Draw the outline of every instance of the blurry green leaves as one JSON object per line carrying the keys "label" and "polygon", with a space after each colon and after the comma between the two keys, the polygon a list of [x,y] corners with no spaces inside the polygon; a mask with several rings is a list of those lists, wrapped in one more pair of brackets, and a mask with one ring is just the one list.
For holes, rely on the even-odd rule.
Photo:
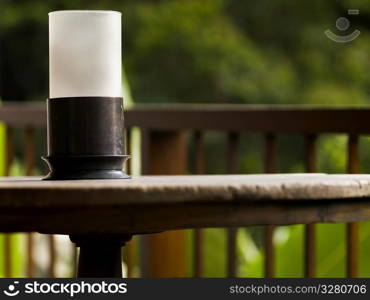
{"label": "blurry green leaves", "polygon": [[307,104],[321,105],[325,105],[350,106],[363,106],[367,103],[368,95],[362,90],[341,82],[330,82],[320,82],[311,86],[306,92],[304,96],[304,102]]}
{"label": "blurry green leaves", "polygon": [[[139,0],[112,1],[55,0],[13,1],[0,0],[0,34],[5,38],[7,59],[14,69],[14,78],[10,81],[16,98],[40,99],[47,89],[47,40],[47,12],[60,9],[115,9],[123,12],[124,49],[124,61],[133,94],[137,102],[195,102],[218,103],[308,104],[362,105],[370,102],[370,77],[366,75],[370,65],[370,36],[368,29],[360,26],[361,36],[351,43],[345,45],[334,43],[323,34],[326,29],[335,30],[335,20],[350,8],[360,8],[360,15],[366,15],[370,10],[368,2],[364,0],[341,0],[333,2],[322,0],[313,0],[308,2],[259,0],[254,2],[231,0],[175,0],[167,1]],[[35,60],[22,61],[20,51],[25,49]],[[353,18],[350,29],[358,26]]]}
{"label": "blurry green leaves", "polygon": [[[25,277],[25,250],[23,246],[25,244],[24,235],[16,233],[18,234],[10,234],[10,241],[11,249],[12,253],[10,259],[12,273],[11,276],[16,277]],[[0,234],[0,253],[4,262],[5,260],[5,256],[4,252],[5,246],[5,234]],[[0,266],[0,277],[5,277],[5,266],[3,262]]]}
{"label": "blurry green leaves", "polygon": [[367,32],[363,32],[359,38],[349,44],[341,45],[329,41],[323,41],[320,48],[315,45],[310,45],[307,50],[299,54],[297,62],[301,69],[303,75],[302,93],[303,97],[302,102],[306,104],[325,105],[334,105],[341,106],[345,105],[356,106],[362,106],[368,104],[370,99],[370,81],[367,71],[370,67],[370,36]]}
{"label": "blurry green leaves", "polygon": [[330,9],[336,7],[319,0],[305,4],[296,4],[290,1],[243,3],[236,1],[216,1],[176,0],[171,2],[147,3],[135,6],[135,26],[137,30],[132,37],[133,41],[127,52],[129,68],[129,74],[133,74],[133,90],[138,102],[218,102],[280,104],[300,103],[321,104],[352,104],[361,105],[368,102],[368,92],[369,80],[366,74],[369,63],[368,38],[365,32],[358,41],[345,46],[334,43],[326,38],[323,33],[325,29],[333,27],[336,18],[335,11]]}
{"label": "blurry green leaves", "polygon": [[226,238],[224,229],[215,229],[204,229],[204,243],[205,247],[204,251],[205,255],[204,260],[204,277],[225,277],[226,271]]}
{"label": "blurry green leaves", "polygon": [[[32,1],[12,1],[11,5],[4,5],[5,3],[0,3],[1,12],[0,13],[0,32],[1,32],[19,24],[25,22],[29,22],[42,23],[47,26],[48,19],[48,15],[47,15],[50,10],[48,3],[42,0],[34,0]],[[0,2],[6,1],[4,0],[0,0]]]}
{"label": "blurry green leaves", "polygon": [[370,34],[366,32],[361,33],[361,37],[354,41],[352,47],[347,47],[342,49],[338,54],[338,71],[339,75],[346,79],[349,85],[355,88],[362,89],[365,91],[370,92],[370,78],[368,74],[370,67]]}
{"label": "blurry green leaves", "polygon": [[[316,242],[317,246],[316,251],[316,277],[327,277],[331,278],[336,277],[345,277],[346,273],[345,269],[346,263],[345,224],[316,224]],[[275,277],[304,277],[304,225],[296,225],[294,226],[284,226],[276,227],[274,236],[275,254]],[[251,235],[251,228],[246,229],[240,229],[238,232],[238,276],[243,277],[264,277],[264,250],[263,245],[258,246]],[[359,277],[368,277],[370,273],[368,266],[370,263],[370,259],[368,254],[370,250],[370,223],[359,223]],[[217,270],[214,268],[206,275],[210,276]]]}
{"label": "blurry green leaves", "polygon": [[348,137],[344,135],[321,135],[318,141],[318,147],[317,145],[318,153],[318,159],[317,163],[318,165],[318,172],[331,173],[346,173],[347,160],[346,156],[347,146]]}
{"label": "blurry green leaves", "polygon": [[346,277],[345,273],[346,257],[345,240],[346,242],[345,228],[345,224],[318,224],[317,227],[317,238],[316,242],[319,247],[317,247],[316,256],[318,264],[317,265],[317,277]]}
{"label": "blurry green leaves", "polygon": [[244,277],[264,277],[263,270],[263,253],[260,248],[258,248],[256,244],[249,231],[245,229],[238,230],[237,239],[238,271],[239,276]]}
{"label": "blurry green leaves", "polygon": [[142,74],[134,79],[134,94],[138,95],[139,101],[145,96],[149,97],[142,88],[150,85],[151,95],[166,98],[170,101],[211,102],[250,102],[281,103],[292,97],[295,77],[292,68],[287,59],[283,57],[271,57],[263,52],[258,46],[234,25],[232,20],[224,13],[224,1],[216,1],[212,0],[200,1],[191,0],[166,2],[158,5],[145,5],[137,7],[139,23],[133,46],[134,52],[128,52],[131,73]]}

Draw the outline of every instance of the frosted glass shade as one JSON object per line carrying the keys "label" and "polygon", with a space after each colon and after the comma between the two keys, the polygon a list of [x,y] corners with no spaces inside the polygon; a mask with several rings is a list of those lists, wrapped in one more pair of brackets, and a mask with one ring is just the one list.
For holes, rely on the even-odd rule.
{"label": "frosted glass shade", "polygon": [[121,13],[113,11],[75,11],[58,11],[49,13],[49,32],[50,86],[50,98],[73,97],[122,97],[121,76]]}

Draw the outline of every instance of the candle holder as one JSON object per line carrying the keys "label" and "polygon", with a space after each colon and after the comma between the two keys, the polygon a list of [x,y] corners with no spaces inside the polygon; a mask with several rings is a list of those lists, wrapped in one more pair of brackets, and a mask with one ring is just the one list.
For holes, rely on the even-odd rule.
{"label": "candle holder", "polygon": [[48,156],[43,157],[49,166],[50,172],[44,179],[49,180],[84,179],[116,179],[129,178],[129,176],[122,171],[123,166],[129,156],[124,154],[124,138],[123,133],[124,123],[123,112],[123,99],[119,97],[77,97],[73,98],[64,98],[48,99],[47,104]]}
{"label": "candle holder", "polygon": [[47,126],[48,154],[43,158],[49,166],[50,172],[44,179],[49,180],[88,179],[115,179],[130,178],[122,170],[125,162],[129,156],[123,154],[125,148],[123,132],[124,127],[121,70],[122,63],[121,32],[121,13],[113,11],[73,10],[71,11],[58,11],[49,13],[50,96],[47,102]]}

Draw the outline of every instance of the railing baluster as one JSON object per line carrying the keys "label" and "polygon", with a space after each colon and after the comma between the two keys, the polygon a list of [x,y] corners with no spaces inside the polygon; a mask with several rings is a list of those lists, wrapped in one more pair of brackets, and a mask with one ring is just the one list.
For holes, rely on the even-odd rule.
{"label": "railing baluster", "polygon": [[357,135],[349,135],[348,142],[348,157],[347,168],[347,172],[351,174],[355,174],[359,173],[359,163],[358,148],[359,140]]}
{"label": "railing baluster", "polygon": [[[203,233],[202,229],[195,229],[193,232],[193,245],[194,243],[193,254],[194,258],[193,267],[194,272],[193,276],[197,278],[201,277],[203,272],[203,259],[202,255],[203,249]],[[204,174],[205,170],[204,147],[203,137],[203,133],[199,131],[196,131],[193,136],[194,140],[195,156],[195,162],[194,169],[196,175]]]}
{"label": "railing baluster", "polygon": [[[232,227],[227,229],[227,273],[228,277],[236,277],[236,270],[237,258],[236,247],[237,227]],[[227,138],[227,172],[230,174],[237,173],[238,167],[238,154],[239,134],[235,132],[229,132]]]}
{"label": "railing baluster", "polygon": [[71,277],[75,277],[77,273],[78,256],[78,248],[72,243],[73,246],[71,247],[72,267]]}
{"label": "railing baluster", "polygon": [[131,278],[133,277],[134,261],[135,243],[135,239],[131,239],[130,241],[126,243],[125,249],[126,261],[127,274],[127,278]]}
{"label": "railing baluster", "polygon": [[[25,149],[24,154],[25,170],[26,176],[30,176],[33,174],[34,166],[34,131],[32,127],[26,127],[25,132]],[[33,233],[29,233],[26,235],[27,253],[27,277],[31,278],[34,277],[34,261],[33,257],[34,245],[34,238]]]}
{"label": "railing baluster", "polygon": [[[348,223],[346,226],[346,249],[347,253],[346,266],[346,273],[348,278],[352,278],[357,277],[358,273],[358,223]],[[358,145],[359,143],[357,135],[349,135],[348,139],[347,154],[347,172],[353,174],[359,173],[359,166]]]}
{"label": "railing baluster", "polygon": [[[5,171],[5,176],[10,176],[10,172],[12,163],[14,158],[14,142],[13,129],[9,127],[6,127],[6,148]],[[4,273],[5,277],[12,277],[12,263],[11,265],[12,258],[12,254],[11,235],[9,234],[4,234]]]}
{"label": "railing baluster", "polygon": [[[270,278],[274,277],[275,261],[275,257],[273,241],[274,232],[275,226],[273,225],[266,225],[265,228],[264,241],[265,239],[265,277]],[[276,135],[269,133],[265,135],[265,142],[264,165],[264,169],[265,173],[276,173]]]}
{"label": "railing baluster", "polygon": [[197,130],[194,134],[195,157],[195,174],[199,175],[204,174],[205,170],[205,165],[204,146],[204,137],[202,132],[198,131]]}
{"label": "railing baluster", "polygon": [[13,129],[9,127],[6,127],[6,151],[5,170],[5,176],[10,176],[11,165],[12,165],[14,157],[14,142]]}
{"label": "railing baluster", "polygon": [[[184,277],[186,273],[186,238],[185,231],[178,230],[176,231],[171,231],[155,234],[146,235],[141,238],[141,275],[144,277]],[[178,131],[142,130],[142,173],[148,175],[179,175],[187,172],[187,133],[184,131]]]}
{"label": "railing baluster", "polygon": [[346,266],[346,270],[347,278],[355,278],[357,277],[358,255],[358,224],[356,223],[350,223],[346,224],[346,249],[347,253]]}
{"label": "railing baluster", "polygon": [[[132,130],[131,128],[127,128],[127,129],[125,132],[125,138],[126,144],[125,142],[126,147],[125,152],[126,155],[131,155],[131,136]],[[132,161],[131,159],[127,161],[126,166],[126,170],[127,174],[131,174],[132,170]]]}
{"label": "railing baluster", "polygon": [[316,228],[315,224],[307,224],[305,227],[305,277],[307,278],[311,278],[315,277],[316,270],[315,266],[316,258]]}
{"label": "railing baluster", "polygon": [[[305,226],[305,277],[311,278],[315,277],[316,271],[315,265],[316,263],[316,231],[315,224],[309,224]],[[312,173],[316,171],[316,145],[317,137],[316,135],[310,134],[305,137],[305,166],[306,172]]]}
{"label": "railing baluster", "polygon": [[55,271],[56,259],[56,251],[55,240],[55,236],[53,235],[48,235],[49,254],[49,262],[48,273],[49,277],[54,278],[56,277]]}
{"label": "railing baluster", "polygon": [[11,238],[11,234],[4,234],[4,273],[6,278],[12,277],[12,266],[11,262],[12,258],[12,251]]}
{"label": "railing baluster", "polygon": [[[125,257],[124,261],[126,262],[127,274],[127,278],[133,277],[134,259],[135,246],[135,242],[133,238],[130,241],[126,243],[126,245],[124,253]],[[132,128],[127,128],[125,132],[125,143],[126,149],[124,149],[126,155],[131,155],[131,144]],[[132,161],[128,160],[126,164],[126,170],[127,174],[131,174],[132,170]]]}
{"label": "railing baluster", "polygon": [[227,229],[227,276],[230,278],[236,277],[236,268],[237,260],[236,249],[236,245],[237,227],[232,227]]}

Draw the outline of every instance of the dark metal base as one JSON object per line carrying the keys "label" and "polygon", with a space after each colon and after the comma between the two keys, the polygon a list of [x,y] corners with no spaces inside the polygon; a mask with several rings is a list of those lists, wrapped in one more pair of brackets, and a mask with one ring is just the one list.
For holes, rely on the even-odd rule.
{"label": "dark metal base", "polygon": [[121,248],[132,238],[132,234],[114,235],[105,234],[107,235],[87,236],[71,235],[70,238],[72,242],[76,244],[76,246],[80,248],[80,253],[78,261],[78,269],[76,274],[78,278],[122,278],[122,257]]}
{"label": "dark metal base", "polygon": [[42,158],[48,163],[50,173],[43,179],[48,180],[91,179],[121,179],[130,177],[122,171],[123,166],[129,156],[123,155],[125,147],[123,133],[124,129],[123,106],[123,99],[118,97],[73,97],[67,98],[48,99],[47,104],[48,126],[48,155]]}
{"label": "dark metal base", "polygon": [[111,156],[99,155],[97,156],[47,156],[42,158],[48,165],[50,170],[49,174],[42,180],[67,180],[90,179],[127,179],[131,177],[122,171],[123,164],[130,157],[127,155],[115,155]]}

